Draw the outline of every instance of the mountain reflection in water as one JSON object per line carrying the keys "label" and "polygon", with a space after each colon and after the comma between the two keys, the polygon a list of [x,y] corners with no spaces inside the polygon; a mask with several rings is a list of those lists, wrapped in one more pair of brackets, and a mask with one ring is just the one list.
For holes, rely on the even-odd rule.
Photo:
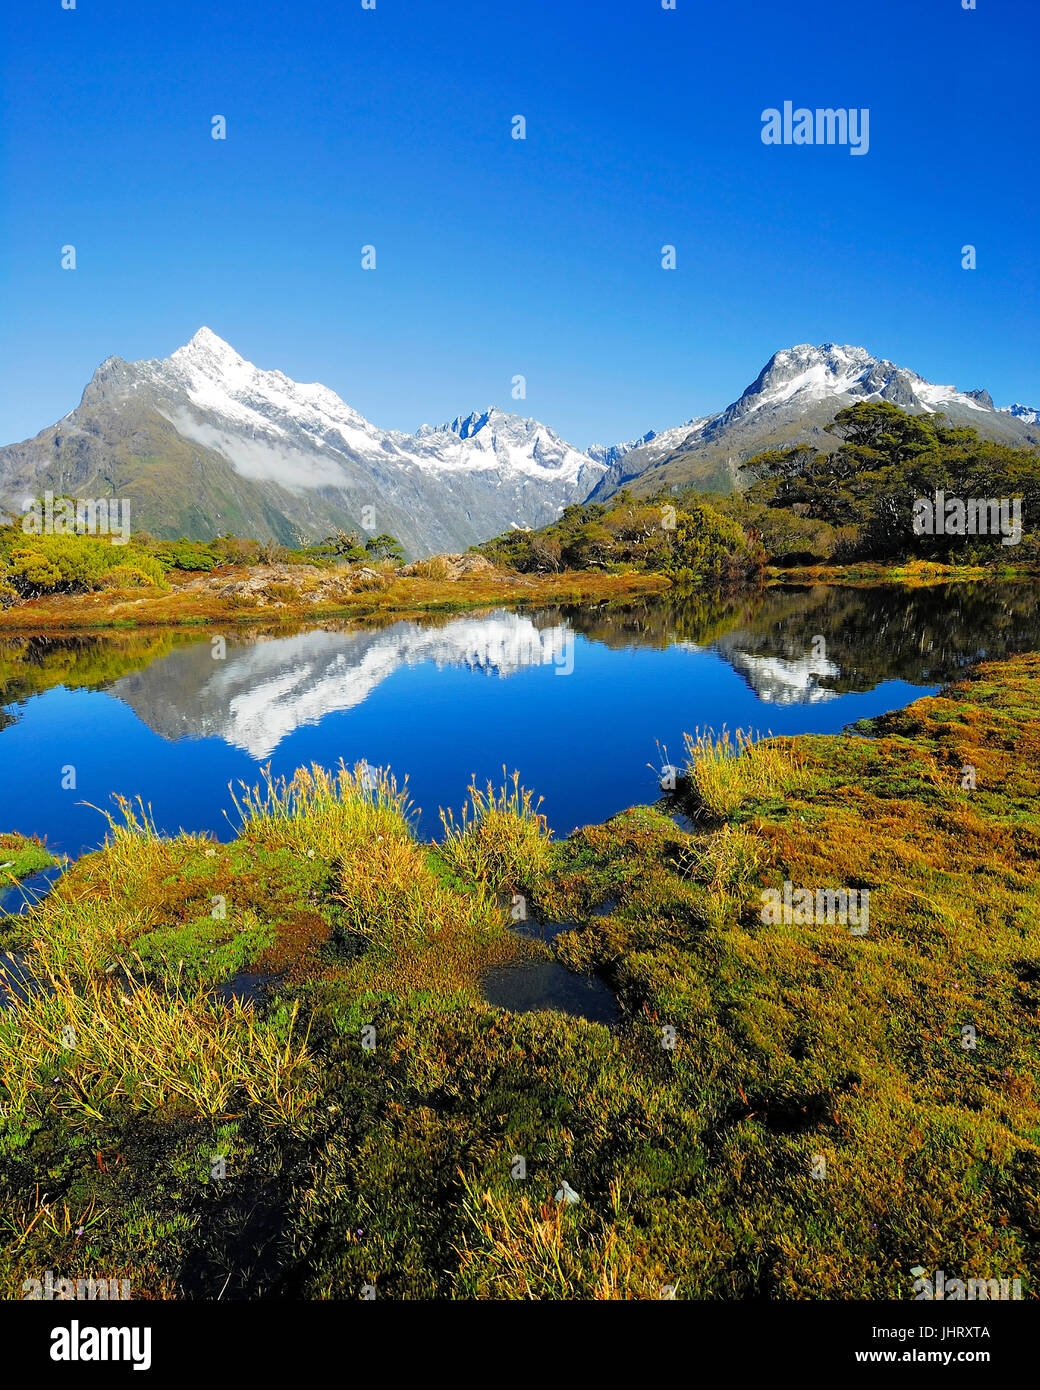
{"label": "mountain reflection in water", "polygon": [[[635,802],[656,800],[658,743],[681,759],[683,732],[724,725],[771,733],[828,732],[901,705],[957,675],[971,660],[1039,646],[1034,584],[989,582],[917,589],[815,587],[732,594],[672,594],[633,601],[435,617],[363,629],[330,624],[295,632],[225,632],[226,656],[207,632],[4,638],[0,645],[0,827],[45,835],[54,848],[75,854],[102,841],[106,823],[88,804],[108,808],[113,792],[150,801],[160,828],[209,830],[227,839],[235,827],[228,783],[256,782],[263,763],[279,776],[309,762],[389,765],[422,809],[416,827],[427,836],[439,832],[438,806],[460,806],[470,778],[500,780],[503,763],[546,801],[543,808],[557,834],[602,819]],[[62,789],[61,767],[76,766],[76,790]]]}

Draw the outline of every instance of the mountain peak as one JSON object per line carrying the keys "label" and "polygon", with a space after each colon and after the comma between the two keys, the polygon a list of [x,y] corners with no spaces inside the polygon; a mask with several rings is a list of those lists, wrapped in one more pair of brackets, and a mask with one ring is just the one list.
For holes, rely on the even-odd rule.
{"label": "mountain peak", "polygon": [[186,345],[177,349],[172,355],[171,360],[182,362],[186,360],[202,361],[235,365],[245,362],[232,346],[206,326],[201,326]]}
{"label": "mountain peak", "polygon": [[471,412],[467,417],[459,416],[444,427],[464,439],[469,438],[490,424],[493,429],[520,419],[502,410],[498,406],[491,405],[483,410]]}
{"label": "mountain peak", "polygon": [[1040,425],[1040,410],[1016,402],[1010,406],[1002,408],[1000,413],[1007,414],[1027,425]]}

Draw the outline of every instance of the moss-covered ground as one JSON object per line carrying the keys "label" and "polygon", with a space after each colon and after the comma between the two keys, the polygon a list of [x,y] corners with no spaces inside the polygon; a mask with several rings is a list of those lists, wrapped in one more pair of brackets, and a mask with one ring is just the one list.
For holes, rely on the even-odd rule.
{"label": "moss-covered ground", "polygon": [[40,840],[13,832],[0,832],[0,890],[56,864],[57,860]]}
{"label": "moss-covered ground", "polygon": [[[190,835],[161,840],[141,807],[122,806],[103,849],[72,866],[34,913],[1,923],[0,949],[18,952],[23,974],[0,1017],[0,1287],[8,1297],[41,1272],[131,1278],[133,1297],[349,1297],[539,1298],[781,1298],[912,1298],[913,1266],[1021,1281],[1028,1298],[1040,1285],[1040,942],[1040,656],[981,665],[957,685],[844,736],[779,739],[743,747],[694,736],[675,797],[551,842],[536,808],[517,786],[472,793],[467,816],[449,817],[440,847],[415,839],[403,790],[363,773],[307,771],[241,796],[242,826],[229,845]],[[553,1012],[507,1013],[485,1004],[479,980],[488,967],[546,950],[571,969],[596,973],[618,993],[623,1017],[616,1029]],[[783,885],[869,891],[869,928],[764,922],[761,893]],[[563,928],[547,948],[510,930],[513,894]],[[243,973],[268,985],[242,1004],[225,986]],[[556,1201],[565,1181],[581,1200]]]}

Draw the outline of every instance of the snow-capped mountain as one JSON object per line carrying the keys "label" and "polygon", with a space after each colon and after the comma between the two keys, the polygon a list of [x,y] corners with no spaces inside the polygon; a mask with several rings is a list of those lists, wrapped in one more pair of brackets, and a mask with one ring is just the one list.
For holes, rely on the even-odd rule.
{"label": "snow-capped mountain", "polygon": [[[960,391],[954,386],[933,384],[915,372],[855,346],[827,343],[817,346],[802,344],[776,352],[739,398],[719,413],[653,436],[648,442],[630,449],[623,445],[592,494],[593,500],[603,500],[623,485],[635,484],[637,492],[694,483],[708,490],[727,491],[744,484],[738,466],[763,449],[809,441],[826,450],[839,442],[824,429],[838,411],[859,401],[887,401],[910,413],[942,413],[954,424],[972,426],[984,437],[1015,444],[1040,444],[1037,415],[1023,406],[997,411],[987,390]],[[599,455],[606,463],[609,450]]]}
{"label": "snow-capped mountain", "polygon": [[590,480],[597,479],[603,468],[589,463],[589,457],[562,439],[550,428],[534,419],[526,419],[492,407],[437,427],[422,425],[415,436],[406,436],[408,440],[422,440],[421,448],[435,450],[436,466],[443,470],[491,469],[504,466],[540,482],[566,483],[579,489]]}
{"label": "snow-capped mountain", "polygon": [[716,433],[756,412],[807,406],[844,397],[854,400],[885,400],[910,412],[958,411],[983,412],[987,407],[972,395],[958,391],[954,386],[934,386],[915,373],[885,359],[878,359],[860,347],[827,343],[818,347],[800,345],[775,353],[758,377],[728,409],[710,421],[706,432]]}
{"label": "snow-capped mountain", "polygon": [[584,499],[605,469],[544,425],[493,409],[412,434],[378,428],[322,384],[299,384],[280,372],[259,369],[206,327],[168,358],[130,363],[110,357],[97,369],[77,409],[32,441],[0,450],[0,490],[13,511],[47,486],[77,496],[128,496],[135,525],[162,535],[210,535],[229,532],[288,541],[316,539],[338,529],[393,533],[412,555],[465,548],[515,524],[536,527],[553,520],[564,506]]}
{"label": "snow-capped mountain", "polygon": [[[318,723],[328,713],[356,708],[398,669],[431,661],[440,666],[456,666],[503,678],[534,666],[564,666],[574,635],[563,625],[537,627],[529,616],[499,611],[486,617],[461,617],[439,627],[401,621],[382,631],[311,631],[292,636],[229,641],[225,661],[213,662],[208,642],[178,647],[141,670],[116,679],[108,689],[165,739],[216,737],[260,760],[267,759],[284,739],[301,726]],[[370,750],[360,746],[343,750],[348,763],[362,760]]]}
{"label": "snow-capped mountain", "polygon": [[633,450],[649,443],[657,437],[655,430],[651,430],[638,439],[608,446],[597,444],[590,445],[586,452],[590,458],[608,468],[612,466],[622,457]]}
{"label": "snow-capped mountain", "polygon": [[1019,403],[1015,403],[1010,406],[1001,408],[1001,412],[1008,414],[1025,424],[1034,425],[1040,425],[1040,410]]}
{"label": "snow-capped mountain", "polygon": [[0,505],[17,516],[30,498],[48,489],[71,496],[128,498],[133,527],[168,537],[229,533],[294,543],[346,529],[396,535],[411,556],[464,548],[514,527],[542,527],[573,502],[605,500],[624,485],[643,493],[689,485],[725,492],[745,484],[739,465],[763,449],[807,441],[827,450],[838,443],[824,428],[842,407],[864,400],[885,400],[913,413],[942,411],[955,423],[972,425],[984,438],[1040,446],[1040,413],[1021,404],[997,410],[988,392],[938,385],[859,346],[800,345],[777,352],[739,398],[722,411],[622,443],[580,451],[544,424],[493,407],[410,433],[378,428],[324,385],[298,383],[279,371],[259,369],[206,327],[168,358],[131,362],[111,356],[97,369],[76,409],[32,440],[0,448]]}

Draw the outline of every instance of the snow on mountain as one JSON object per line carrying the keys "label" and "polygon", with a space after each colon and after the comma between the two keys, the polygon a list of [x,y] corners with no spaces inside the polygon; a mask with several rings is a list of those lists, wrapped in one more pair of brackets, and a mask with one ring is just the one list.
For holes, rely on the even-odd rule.
{"label": "snow on mountain", "polygon": [[637,490],[689,486],[724,492],[745,485],[739,464],[762,449],[806,440],[830,446],[826,427],[840,408],[865,400],[885,400],[914,413],[943,411],[953,423],[974,425],[987,438],[1028,445],[1040,444],[1040,412],[1019,404],[997,411],[988,392],[938,385],[859,346],[800,344],[774,353],[754,382],[727,409],[622,443],[579,450],[541,422],[492,407],[409,433],[377,427],[325,385],[298,383],[280,371],[258,368],[205,326],[168,358],[131,362],[110,356],[94,373],[77,408],[31,440],[0,448],[0,505],[56,487],[80,496],[113,494],[130,499],[135,525],[161,536],[207,537],[224,531],[294,544],[348,528],[396,534],[410,556],[461,549],[512,528],[540,528],[574,502],[602,501],[630,482]]}
{"label": "snow on mountain", "polygon": [[952,386],[934,384],[886,359],[878,359],[862,347],[827,343],[817,346],[802,344],[774,353],[758,377],[733,404],[712,421],[711,432],[745,419],[754,412],[787,407],[802,409],[841,398],[853,400],[886,400],[905,410],[926,412],[947,411],[951,408],[982,413],[987,405]]}
{"label": "snow on mountain", "polygon": [[1011,406],[1000,408],[1001,412],[1009,415],[1029,425],[1040,425],[1040,410],[1014,402]]}
{"label": "snow on mountain", "polygon": [[429,465],[446,471],[504,467],[538,480],[550,478],[574,484],[588,478],[590,486],[603,469],[575,447],[563,440],[550,428],[534,419],[522,418],[492,407],[437,427],[423,425],[413,438],[422,442],[414,446],[428,452]]}
{"label": "snow on mountain", "polygon": [[[305,441],[313,448],[371,458],[376,464],[418,468],[431,473],[503,472],[543,481],[575,486],[581,478],[595,478],[596,464],[537,420],[523,419],[493,407],[435,428],[424,426],[415,434],[379,429],[323,384],[299,384],[278,371],[261,371],[205,326],[184,346],[163,362],[145,364],[154,380],[171,382],[183,389],[192,406],[206,418],[201,442],[213,443],[214,420],[249,432],[251,445],[239,460],[245,473],[299,486],[335,486],[335,470],[318,469],[310,478],[295,472],[288,480],[283,447],[269,451],[267,471],[262,470],[256,443],[264,439]],[[183,433],[200,433],[180,415],[174,422]]]}
{"label": "snow on mountain", "polygon": [[[529,616],[499,611],[486,617],[461,617],[439,628],[401,621],[382,631],[331,632],[316,630],[289,637],[265,637],[242,645],[231,639],[224,662],[213,662],[208,644],[181,646],[140,671],[118,678],[109,689],[128,706],[150,727],[166,739],[216,737],[260,761],[272,755],[282,741],[300,727],[315,724],[329,713],[356,708],[398,669],[427,662],[463,668],[502,678],[535,666],[560,665],[574,639],[570,629],[560,625],[538,628]],[[368,749],[344,749],[347,762],[360,761]]]}
{"label": "snow on mountain", "polygon": [[633,450],[649,443],[657,437],[655,430],[650,430],[645,435],[638,439],[608,446],[597,444],[590,445],[586,452],[588,456],[608,469],[625,455]]}
{"label": "snow on mountain", "polygon": [[721,412],[654,435],[650,442],[617,452],[605,476],[596,484],[590,500],[603,502],[621,487],[632,486],[637,494],[692,486],[705,491],[729,492],[747,484],[740,465],[766,448],[789,447],[802,442],[827,449],[838,443],[826,428],[840,410],[864,401],[885,401],[911,413],[943,413],[952,424],[976,427],[982,437],[1020,445],[1040,444],[1028,410],[1017,416],[997,411],[985,390],[961,391],[951,385],[940,385],[858,346],[826,343],[817,346],[802,344],[777,351],[742,395]]}
{"label": "snow on mountain", "polygon": [[387,532],[398,537],[410,557],[463,549],[515,526],[539,527],[555,519],[568,504],[583,501],[606,469],[543,424],[493,408],[412,434],[377,427],[325,385],[299,383],[279,371],[258,368],[205,326],[168,358],[129,362],[111,356],[95,371],[76,410],[32,440],[0,449],[0,502],[57,486],[82,496],[113,493],[128,497],[136,525],[160,536],[191,535],[202,538],[226,531],[291,544],[322,538],[335,530]]}
{"label": "snow on mountain", "polygon": [[319,447],[323,447],[327,436],[335,434],[346,445],[360,448],[372,444],[373,428],[359,413],[351,409],[332,391],[320,384],[299,384],[278,371],[263,371],[241,357],[230,345],[203,326],[186,345],[176,350],[169,359],[154,365],[156,378],[171,377],[184,388],[190,401],[199,410],[252,429],[277,434],[289,434],[294,429],[302,430]]}

